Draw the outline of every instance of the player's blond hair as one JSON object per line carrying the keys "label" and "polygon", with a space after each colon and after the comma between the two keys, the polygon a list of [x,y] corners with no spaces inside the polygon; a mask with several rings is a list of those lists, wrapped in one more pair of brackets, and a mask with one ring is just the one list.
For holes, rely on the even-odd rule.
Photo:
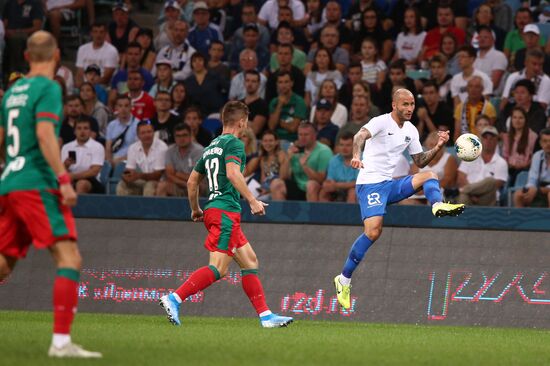
{"label": "player's blond hair", "polygon": [[27,41],[27,53],[29,62],[46,62],[54,60],[54,54],[57,48],[57,43],[55,39],[51,33],[44,31],[37,31],[30,36]]}
{"label": "player's blond hair", "polygon": [[249,114],[249,110],[247,105],[240,101],[230,101],[224,105],[221,116],[224,126],[228,125],[232,125],[244,118],[247,118]]}

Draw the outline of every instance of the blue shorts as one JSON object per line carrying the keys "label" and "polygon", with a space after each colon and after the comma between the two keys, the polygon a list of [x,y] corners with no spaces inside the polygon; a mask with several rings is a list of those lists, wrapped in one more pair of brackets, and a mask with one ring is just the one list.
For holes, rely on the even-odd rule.
{"label": "blue shorts", "polygon": [[363,221],[367,218],[375,216],[383,216],[386,212],[386,205],[398,202],[409,197],[417,191],[413,188],[412,181],[413,176],[409,175],[398,179],[385,181],[371,184],[356,184],[356,193],[358,201],[360,205],[362,219]]}

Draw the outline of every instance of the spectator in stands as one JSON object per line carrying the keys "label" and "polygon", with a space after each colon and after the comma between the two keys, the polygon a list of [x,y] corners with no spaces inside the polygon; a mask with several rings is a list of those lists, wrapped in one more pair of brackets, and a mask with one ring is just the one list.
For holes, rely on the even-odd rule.
{"label": "spectator in stands", "polygon": [[43,28],[44,13],[41,1],[37,0],[27,0],[23,2],[19,1],[7,1],[4,6],[3,13],[3,23],[5,30],[5,48],[3,54],[4,60],[3,64],[5,77],[9,75],[12,71],[18,71],[22,72],[26,71],[26,64],[22,62],[28,36]]}
{"label": "spectator in stands", "polygon": [[488,116],[484,114],[481,114],[476,117],[475,122],[475,128],[473,132],[476,135],[480,138],[481,138],[482,133],[485,128],[493,125],[492,121],[491,120]]}
{"label": "spectator in stands", "polygon": [[501,0],[489,0],[485,3],[490,6],[492,11],[494,15],[494,22],[496,26],[502,29],[506,32],[512,30],[513,25],[514,21],[513,16],[513,12],[510,6],[505,1]]}
{"label": "spectator in stands", "polygon": [[[510,61],[517,51],[523,48],[526,46],[524,41],[523,34],[527,25],[533,24],[533,18],[531,10],[528,8],[521,8],[516,11],[515,17],[515,25],[516,29],[509,31],[506,37],[504,45],[504,52]],[[539,40],[539,45],[544,48],[545,41],[542,37]],[[533,27],[527,27],[527,30],[533,30]],[[509,62],[512,64],[514,62]]]}
{"label": "spectator in stands", "polygon": [[[421,139],[430,133],[438,131],[449,131],[450,136],[455,136],[454,132],[455,122],[453,118],[453,112],[449,105],[440,99],[438,88],[435,82],[430,80],[423,84],[421,91],[422,93],[422,99],[416,111],[418,122],[417,128]],[[452,144],[452,140],[449,140],[449,144]]]}
{"label": "spectator in stands", "polygon": [[518,80],[527,79],[533,81],[535,88],[534,101],[539,102],[544,109],[546,109],[550,103],[550,77],[543,72],[544,52],[534,49],[528,52],[526,56],[524,69],[510,74],[506,81],[502,95],[502,99],[500,109],[503,110],[508,102],[510,96],[510,92],[518,81]]}
{"label": "spectator in stands", "polygon": [[510,181],[512,186],[518,173],[522,171],[528,170],[530,166],[532,157],[538,137],[536,133],[530,129],[527,123],[527,114],[523,108],[517,106],[512,109],[511,118],[511,126],[508,132],[503,134],[502,156],[508,164]]}
{"label": "spectator in stands", "polygon": [[105,153],[106,160],[114,167],[119,163],[126,160],[129,146],[137,140],[136,129],[139,120],[131,115],[131,99],[127,96],[122,95],[117,97],[116,106],[117,118],[109,123],[107,127]]}
{"label": "spectator in stands", "polygon": [[188,23],[192,23],[192,14],[194,5],[194,1],[184,0],[167,0],[161,10],[156,23],[161,25],[165,24],[167,20],[171,19],[175,20],[180,19],[184,20]]}
{"label": "spectator in stands", "polygon": [[439,92],[440,100],[448,104],[450,108],[452,105],[452,98],[450,88],[451,81],[452,77],[447,71],[447,59],[444,55],[440,54],[436,54],[431,58],[429,62],[430,76],[430,80],[435,83],[438,88]]}
{"label": "spectator in stands", "polygon": [[117,49],[106,41],[106,28],[104,24],[96,23],[91,26],[91,35],[92,41],[80,46],[78,50],[76,63],[77,71],[75,85],[78,89],[84,81],[84,71],[88,66],[93,64],[99,66],[101,71],[101,75],[100,84],[109,85],[115,70],[119,63],[119,57]]}
{"label": "spectator in stands", "polygon": [[181,118],[171,111],[172,107],[172,100],[170,94],[165,91],[159,91],[156,96],[154,103],[156,111],[155,117],[151,118],[151,122],[154,128],[156,136],[168,145],[172,144],[175,142],[173,133],[175,126],[181,122]]}
{"label": "spectator in stands", "polygon": [[158,184],[165,170],[165,158],[168,147],[162,140],[154,138],[154,130],[150,121],[140,121],[137,125],[137,134],[138,140],[129,147],[126,168],[116,188],[116,194],[120,196],[133,195],[154,196],[156,192]]}
{"label": "spectator in stands", "polygon": [[[217,41],[212,41],[209,47],[208,52],[208,58],[207,67],[209,72],[215,75],[217,75],[224,85],[230,85],[231,77],[231,71],[227,63],[223,62],[224,56],[224,43]],[[227,90],[224,95],[227,96]]]}
{"label": "spectator in stands", "polygon": [[369,117],[372,118],[381,114],[380,109],[372,102],[370,88],[369,84],[365,81],[361,80],[361,81],[355,84],[353,88],[352,97],[354,98],[357,96],[364,96],[368,98],[369,102]]}
{"label": "spectator in stands", "polygon": [[[228,3],[224,0],[206,0],[209,10],[210,22],[214,25],[218,26],[219,30],[220,30],[221,34],[225,34],[227,21],[226,4]],[[194,7],[195,9],[196,5],[195,3]]]}
{"label": "spectator in stands", "polygon": [[[459,74],[461,70],[459,66],[458,56],[457,52],[459,47],[455,36],[451,33],[446,33],[442,35],[441,42],[439,50],[439,54],[445,57],[447,61],[446,65],[448,74],[453,75]],[[437,54],[433,56],[434,58]]]}
{"label": "spectator in stands", "polygon": [[240,139],[243,142],[246,159],[245,170],[244,168],[243,174],[247,179],[251,177],[259,181],[260,179],[259,163],[258,154],[258,145],[256,137],[252,128],[248,127],[243,130]]}
{"label": "spectator in stands", "polygon": [[323,181],[319,196],[319,201],[323,202],[338,201],[343,201],[349,203],[356,203],[355,186],[356,179],[359,171],[351,167],[350,163],[353,154],[353,141],[354,135],[350,132],[346,132],[345,134],[341,134],[338,140],[338,149],[339,153],[330,159],[328,167],[326,180]]}
{"label": "spectator in stands", "polygon": [[175,80],[173,78],[172,68],[170,60],[165,59],[164,61],[163,59],[157,61],[155,65],[156,67],[157,78],[156,82],[149,91],[149,95],[153,98],[155,98],[158,92],[162,92],[161,91],[170,93],[176,84]]}
{"label": "spectator in stands", "polygon": [[65,103],[64,112],[65,116],[62,122],[59,136],[63,144],[69,143],[75,139],[74,129],[78,120],[86,120],[90,122],[92,133],[91,131],[91,136],[94,140],[99,137],[99,129],[98,122],[93,118],[84,114],[83,102],[79,95],[71,95],[66,98]]}
{"label": "spectator in stands", "polygon": [[210,22],[210,13],[207,4],[203,1],[198,1],[194,3],[193,14],[194,25],[189,32],[188,41],[194,48],[204,56],[208,56],[208,49],[211,42],[216,41],[224,42],[224,39],[219,26]]}
{"label": "spectator in stands", "polygon": [[269,45],[270,35],[269,29],[258,21],[257,12],[256,8],[254,3],[250,2],[244,2],[242,6],[241,17],[242,26],[237,29],[234,33],[232,38],[231,49],[244,49],[244,40],[243,36],[244,26],[248,24],[256,24],[258,28],[259,32],[259,44],[263,47],[267,49]]}
{"label": "spectator in stands", "polygon": [[478,28],[478,47],[477,56],[474,62],[473,67],[489,76],[493,84],[495,90],[498,90],[504,74],[508,66],[508,62],[504,53],[495,49],[495,41],[492,29],[487,26],[482,26]]}
{"label": "spectator in stands", "polygon": [[128,76],[130,72],[136,71],[140,73],[144,81],[143,87],[143,91],[148,92],[154,84],[154,78],[148,70],[140,66],[141,50],[141,45],[136,42],[132,42],[126,46],[126,52],[125,56],[126,60],[126,69],[120,69],[115,73],[111,82],[111,89],[109,93],[109,107],[113,110],[116,99],[116,96],[120,94],[124,94],[128,92]]}
{"label": "spectator in stands", "polygon": [[[348,51],[343,48],[338,46],[339,42],[339,32],[337,27],[330,25],[325,25],[322,29],[320,35],[320,45],[328,50],[336,69],[345,74],[345,72],[350,60]],[[315,60],[316,50],[312,49],[308,52],[306,66],[303,72],[307,75],[311,69]]]}
{"label": "spectator in stands", "polygon": [[91,125],[89,120],[77,120],[75,127],[75,140],[63,145],[61,152],[61,158],[64,164],[71,177],[72,182],[78,194],[97,193],[104,193],[104,188],[98,179],[99,173],[103,165],[105,158],[105,151],[103,146],[95,140],[91,138]]}
{"label": "spectator in stands", "polygon": [[370,120],[369,113],[370,105],[370,101],[368,97],[364,95],[353,97],[350,112],[350,120],[342,127],[338,130],[337,140],[346,133],[350,133],[354,135]]}
{"label": "spectator in stands", "polygon": [[269,0],[263,4],[258,15],[258,21],[262,24],[269,27],[272,30],[276,29],[278,25],[278,18],[279,8],[283,6],[287,6],[291,8],[293,13],[293,26],[303,26],[307,23],[307,19],[305,15],[305,5],[299,0]]}
{"label": "spectator in stands", "polygon": [[479,49],[479,28],[489,28],[493,36],[494,42],[494,46],[497,50],[501,51],[503,48],[506,35],[506,31],[498,26],[494,24],[494,17],[492,7],[487,3],[483,3],[475,10],[474,17],[474,21],[469,23],[468,32],[468,39],[472,39],[470,43],[475,49]]}
{"label": "spectator in stands", "polygon": [[191,63],[193,72],[184,82],[188,97],[192,103],[200,108],[202,115],[207,116],[220,112],[225,100],[224,95],[228,89],[228,85],[224,85],[217,75],[209,72],[206,66],[206,59],[199,51],[191,56]]}
{"label": "spectator in stands", "polygon": [[[365,11],[373,8],[377,13],[382,13],[382,10],[375,1],[369,0],[360,0],[352,3],[346,16],[347,20],[347,26],[355,33],[360,31],[363,20],[363,15]],[[398,1],[395,5],[397,8],[401,5],[405,6],[405,4]],[[404,17],[402,16],[398,17],[394,17],[394,21],[398,21]],[[403,14],[404,10],[400,13]],[[346,14],[346,11],[343,12]],[[399,26],[396,28],[400,28]]]}
{"label": "spectator in stands", "polygon": [[464,30],[454,26],[454,18],[453,11],[448,3],[440,2],[437,8],[437,20],[438,26],[428,31],[425,38],[422,50],[421,57],[422,60],[428,60],[436,53],[437,53],[440,46],[443,34],[452,33],[456,38],[458,46],[462,46],[465,42],[466,35]]}
{"label": "spectator in stands", "polygon": [[160,25],[158,29],[158,33],[153,42],[155,50],[159,50],[165,47],[173,44],[173,34],[175,22],[178,20],[184,20],[188,25],[193,19],[185,19],[180,5],[178,0],[167,0],[164,5],[163,10],[163,14],[159,18]]}
{"label": "spectator in stands", "polygon": [[415,97],[417,93],[414,80],[407,76],[406,71],[406,65],[404,60],[395,60],[389,66],[389,71],[382,84],[380,91],[376,95],[375,104],[380,107],[382,113],[390,113],[392,110],[392,90],[394,86],[405,86]]}
{"label": "spectator in stands", "polygon": [[339,128],[331,120],[331,116],[333,111],[333,107],[331,102],[323,98],[317,102],[316,107],[314,114],[314,118],[313,123],[317,131],[317,140],[322,143],[328,146],[332,149],[335,147],[336,137],[338,133]]}
{"label": "spectator in stands", "polygon": [[521,107],[527,114],[527,124],[530,129],[536,133],[539,133],[542,129],[546,127],[547,121],[545,112],[540,103],[533,101],[533,97],[535,92],[535,86],[532,81],[525,79],[521,79],[515,85],[513,91],[513,103],[507,103],[505,108],[500,112],[496,127],[501,132],[507,132],[510,127],[510,118],[513,107]]}
{"label": "spectator in stands", "polygon": [[353,90],[354,85],[360,81],[362,77],[362,68],[360,63],[356,62],[350,64],[343,84],[340,88],[338,93],[339,97],[339,102],[346,107],[347,110],[349,110],[351,106]]}
{"label": "spectator in stands", "polygon": [[[325,25],[329,25],[333,26],[337,28],[339,32],[339,42],[338,46],[350,52],[352,51],[353,35],[350,29],[346,25],[345,18],[342,14],[342,10],[341,6],[339,2],[335,0],[330,0],[325,3],[324,8],[324,15]],[[314,40],[318,43],[320,35],[320,28],[314,35]],[[364,28],[362,29],[367,29],[366,24],[363,24]],[[358,36],[362,37],[362,33]]]}
{"label": "spectator in stands", "polygon": [[[516,51],[513,58],[514,62],[514,69],[517,71],[521,70],[525,64],[525,60],[527,52],[534,49],[544,51],[544,49],[541,45],[541,39],[539,27],[535,24],[529,24],[524,27],[524,30],[521,36],[526,46]],[[545,74],[550,73],[550,56],[546,54],[544,55],[543,70]]]}
{"label": "spectator in stands", "polygon": [[370,86],[376,90],[380,90],[386,77],[387,67],[383,60],[379,56],[379,51],[377,42],[371,38],[366,38],[362,40],[361,53],[362,80],[368,82]]}
{"label": "spectator in stands", "polygon": [[255,23],[244,25],[243,32],[243,48],[231,50],[230,61],[230,68],[235,72],[239,71],[240,65],[240,56],[243,50],[251,50],[256,53],[257,61],[257,65],[256,67],[258,71],[262,71],[268,67],[270,55],[267,48],[263,47],[259,41],[260,37],[259,30]]}
{"label": "spectator in stands", "polygon": [[484,129],[482,133],[482,138],[483,150],[481,156],[477,159],[471,162],[461,161],[459,168],[457,182],[459,188],[459,192],[458,202],[469,205],[490,206],[494,206],[498,199],[498,190],[504,186],[508,178],[508,167],[506,161],[497,153],[498,137],[498,132],[495,127],[489,126]]}
{"label": "spectator in stands", "polygon": [[104,105],[108,105],[108,94],[104,86],[100,84],[101,82],[101,69],[98,65],[92,64],[87,66],[84,72],[84,76],[85,80],[93,85],[97,96],[99,101],[101,101]]}
{"label": "spectator in stands", "polygon": [[61,48],[60,38],[61,30],[61,24],[63,20],[67,20],[74,19],[76,16],[75,11],[82,9],[86,6],[86,0],[44,0],[48,24],[52,34],[56,39]]}
{"label": "spectator in stands", "polygon": [[293,82],[291,74],[283,71],[279,73],[277,80],[277,86],[278,96],[270,101],[269,106],[269,118],[268,122],[269,130],[275,131],[281,140],[294,141],[296,138],[296,133],[301,120],[306,119],[306,104],[303,98],[292,91]]}
{"label": "spectator in stands", "polygon": [[188,43],[187,39],[189,27],[185,21],[181,20],[175,20],[172,33],[172,44],[166,46],[161,49],[160,50],[157,55],[157,61],[166,59],[170,60],[172,64],[173,76],[176,81],[182,81],[191,75],[190,57],[197,51]]}
{"label": "spectator in stands", "polygon": [[[244,74],[246,71],[257,70],[258,62],[256,52],[252,50],[248,49],[244,49],[241,53],[239,57],[239,61],[240,67],[242,71],[232,77],[230,86],[229,97],[230,100],[240,100],[244,98],[246,93],[244,83]],[[260,81],[260,90],[259,92],[261,97],[264,98],[266,94],[266,87],[267,79],[263,73],[260,73],[261,80]]]}
{"label": "spectator in stands", "polygon": [[121,64],[124,64],[125,55],[128,45],[132,42],[134,42],[139,31],[139,26],[129,16],[129,7],[123,2],[116,2],[112,9],[112,14],[113,20],[108,24],[107,42],[111,43],[117,50],[121,59]]}
{"label": "spectator in stands", "polygon": [[[155,64],[156,56],[155,50],[153,44],[153,31],[148,28],[141,28],[138,32],[136,36],[136,41],[141,45],[141,51],[140,66],[151,72]],[[125,63],[121,63],[121,67],[125,67]]]}
{"label": "spectator in stands", "polygon": [[183,115],[184,123],[190,127],[192,133],[193,141],[197,142],[204,147],[206,147],[210,144],[213,139],[212,133],[206,129],[202,125],[202,117],[200,109],[196,107],[192,106],[187,108]]}
{"label": "spectator in stands", "polygon": [[293,92],[303,97],[305,92],[305,77],[302,71],[297,67],[292,64],[293,54],[296,50],[291,44],[283,43],[277,47],[276,56],[278,69],[275,70],[269,74],[266,86],[266,100],[270,100],[277,96],[277,83],[276,81],[279,73],[283,71],[290,73],[295,81],[293,85]]}
{"label": "spectator in stands", "polygon": [[486,115],[491,119],[491,123],[494,124],[496,117],[496,111],[493,105],[483,97],[484,85],[486,81],[477,75],[473,75],[468,79],[466,90],[466,97],[464,101],[458,103],[454,111],[454,118],[455,122],[454,129],[454,142],[462,133],[475,133],[475,120],[477,116],[482,114]]}
{"label": "spectator in stands", "polygon": [[171,93],[173,110],[171,110],[181,116],[183,116],[188,107],[192,106],[189,97],[188,99],[185,86],[183,82],[177,82],[172,89]]}
{"label": "spectator in stands", "polygon": [[319,47],[316,51],[313,65],[311,71],[307,75],[305,87],[305,95],[304,99],[307,106],[315,105],[318,99],[319,89],[323,80],[333,80],[339,89],[343,83],[343,77],[339,70],[337,70],[332,60],[329,50],[323,47]]}
{"label": "spectator in stands", "polygon": [[306,16],[308,20],[305,29],[305,35],[309,43],[314,41],[313,35],[319,32],[325,23],[325,19],[323,19],[323,8],[320,0],[310,0],[306,2]]}
{"label": "spectator in stands", "polygon": [[[287,45],[291,47],[290,58],[290,64],[303,74],[306,63],[306,55],[302,50],[295,46],[295,40],[292,28],[288,22],[281,22],[274,34],[276,38],[276,44],[272,44],[269,70],[273,73],[274,72],[281,67],[278,50],[280,45]],[[287,70],[290,67],[286,66]]]}
{"label": "spectator in stands", "polygon": [[139,71],[135,70],[136,71],[129,71],[127,81],[128,91],[127,95],[131,98],[132,104],[132,115],[139,120],[147,120],[153,117],[155,113],[154,100],[147,92],[143,91],[144,83],[144,79]]}
{"label": "spectator in stands", "polygon": [[243,102],[249,107],[249,125],[257,137],[261,136],[266,128],[267,120],[269,116],[269,108],[267,102],[259,96],[260,78],[260,74],[254,70],[245,72],[245,84],[246,94],[245,98],[241,100]]}
{"label": "spectator in stands", "polygon": [[[277,30],[282,24],[286,24],[290,25],[293,39],[291,43],[301,50],[305,49],[309,49],[311,45],[307,41],[303,28],[299,26],[295,26],[293,20],[293,13],[291,8],[287,6],[284,6],[279,9],[278,20],[279,18],[279,24],[277,28],[272,32],[270,40],[270,49],[272,52],[278,43],[277,38]],[[290,41],[286,40],[286,44]]]}
{"label": "spectator in stands", "polygon": [[262,135],[258,160],[260,169],[260,183],[261,185],[259,195],[264,199],[271,199],[271,185],[274,179],[279,177],[281,166],[285,163],[288,158],[285,152],[281,149],[279,140],[277,136],[273,131],[267,130]]}
{"label": "spectator in stands", "polygon": [[97,121],[99,129],[99,134],[101,137],[105,137],[108,121],[109,123],[110,113],[107,107],[97,99],[96,91],[93,85],[89,82],[84,82],[80,89],[80,97],[83,103],[83,114],[87,115],[91,117]]}
{"label": "spectator in stands", "polygon": [[426,34],[421,25],[421,16],[419,11],[416,7],[412,7],[405,10],[403,31],[398,34],[395,46],[395,53],[393,58],[393,62],[399,59],[404,59],[407,68],[416,69],[419,65],[419,57]]}
{"label": "spectator in stands", "polygon": [[329,147],[317,141],[317,132],[313,124],[307,122],[299,124],[298,133],[298,140],[288,148],[288,160],[280,167],[280,176],[272,182],[271,186],[272,200],[299,200],[318,201],[321,186],[326,177],[326,173],[330,159],[332,158],[332,153]]}
{"label": "spectator in stands", "polygon": [[462,72],[453,76],[451,83],[451,93],[453,97],[453,101],[455,107],[460,103],[465,101],[467,97],[467,83],[475,76],[481,77],[483,89],[481,94],[485,97],[493,93],[493,84],[489,76],[478,69],[474,68],[474,64],[476,56],[476,51],[470,46],[462,46],[457,53],[459,62],[459,66]]}
{"label": "spectator in stands", "polygon": [[[338,102],[338,91],[336,83],[331,79],[326,79],[320,84],[318,99],[324,99],[328,101],[332,106],[331,114],[330,118],[333,123],[340,128],[348,121],[348,112],[345,106],[344,106]],[[310,122],[313,122],[316,109],[314,105],[310,112],[309,119]]]}
{"label": "spectator in stands", "polygon": [[166,153],[165,180],[158,182],[156,196],[164,196],[187,197],[187,181],[195,165],[202,155],[204,148],[199,144],[193,141],[190,127],[182,122],[174,126],[173,135],[175,139],[175,144],[169,147]]}
{"label": "spectator in stands", "polygon": [[[446,149],[439,149],[433,159],[424,168],[419,168],[414,164],[412,165],[408,174],[416,174],[420,172],[425,172],[430,171],[437,174],[440,186],[444,193],[446,199],[449,199],[452,191],[456,192],[458,168],[457,161]],[[438,131],[431,131],[428,135],[423,145],[425,152],[435,147],[438,142]],[[406,204],[426,204],[428,203],[422,190],[406,200]]]}
{"label": "spectator in stands", "polygon": [[355,40],[353,49],[354,53],[363,53],[363,41],[366,39],[370,39],[374,41],[374,45],[378,52],[378,58],[384,62],[389,62],[394,51],[394,42],[391,35],[383,29],[381,22],[375,9],[369,8],[363,12],[362,19],[361,28],[358,35]]}
{"label": "spectator in stands", "polygon": [[550,207],[550,128],[545,128],[540,133],[540,144],[542,149],[534,154],[532,160],[529,171],[528,180],[526,186],[521,190],[516,191],[513,198],[515,207]]}

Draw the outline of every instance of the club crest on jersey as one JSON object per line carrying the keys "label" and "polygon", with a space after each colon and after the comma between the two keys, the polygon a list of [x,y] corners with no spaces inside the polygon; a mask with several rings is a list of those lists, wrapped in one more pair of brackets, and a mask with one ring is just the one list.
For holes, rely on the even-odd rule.
{"label": "club crest on jersey", "polygon": [[411,141],[411,137],[407,136],[405,136],[405,142],[407,143]]}

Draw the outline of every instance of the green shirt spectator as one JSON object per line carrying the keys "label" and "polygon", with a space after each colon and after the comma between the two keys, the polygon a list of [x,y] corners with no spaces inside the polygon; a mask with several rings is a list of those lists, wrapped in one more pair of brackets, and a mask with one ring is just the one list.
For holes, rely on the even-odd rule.
{"label": "green shirt spectator", "polygon": [[[333,155],[331,149],[324,144],[317,142],[314,149],[311,152],[307,160],[306,165],[317,172],[326,172],[330,161]],[[306,190],[306,186],[309,179],[300,163],[300,158],[305,154],[303,153],[293,154],[291,161],[292,178],[300,189],[304,191]]]}

